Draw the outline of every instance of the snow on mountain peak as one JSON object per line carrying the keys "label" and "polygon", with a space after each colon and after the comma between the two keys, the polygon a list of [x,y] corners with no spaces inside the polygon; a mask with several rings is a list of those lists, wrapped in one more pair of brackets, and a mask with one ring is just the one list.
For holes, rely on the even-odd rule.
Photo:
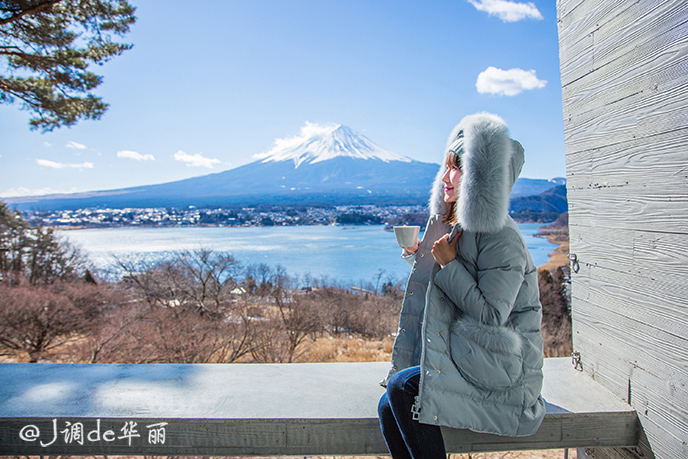
{"label": "snow on mountain peak", "polygon": [[268,152],[252,155],[257,159],[262,159],[262,162],[293,160],[296,168],[303,164],[311,164],[339,157],[350,157],[362,159],[378,159],[386,162],[393,161],[411,162],[411,158],[388,151],[380,147],[364,135],[356,132],[350,128],[339,123],[312,123],[307,121],[301,128],[299,135],[293,137],[276,139],[272,148]]}

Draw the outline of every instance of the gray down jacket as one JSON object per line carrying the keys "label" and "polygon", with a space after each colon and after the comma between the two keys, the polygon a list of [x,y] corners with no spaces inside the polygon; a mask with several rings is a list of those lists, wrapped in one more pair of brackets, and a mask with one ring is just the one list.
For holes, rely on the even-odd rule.
{"label": "gray down jacket", "polygon": [[[509,195],[524,163],[523,147],[518,142],[509,138],[507,124],[497,115],[481,112],[463,118],[452,131],[447,142],[447,150],[458,134],[463,133],[462,175],[456,209],[457,225],[453,226],[441,221],[445,206],[441,179],[446,167],[440,167],[431,189],[430,214],[419,248],[415,254],[404,257],[413,268],[408,280],[399,318],[399,326],[392,353],[392,367],[380,384],[385,387],[390,377],[401,370],[416,365],[421,365],[419,393],[411,410],[418,422],[509,436],[527,436],[537,432],[545,415],[545,402],[540,393],[542,385],[543,343],[540,333],[542,310],[539,298],[537,270],[517,225],[508,214]],[[432,244],[447,232],[455,232],[462,230],[457,247],[457,258],[441,268],[434,260],[431,253]]]}

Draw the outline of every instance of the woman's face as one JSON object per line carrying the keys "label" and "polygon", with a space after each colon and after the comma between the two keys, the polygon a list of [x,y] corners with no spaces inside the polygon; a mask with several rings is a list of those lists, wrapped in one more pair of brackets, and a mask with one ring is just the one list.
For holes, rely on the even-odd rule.
{"label": "woman's face", "polygon": [[454,161],[455,155],[450,155],[445,163],[446,167],[446,171],[442,177],[442,181],[444,184],[444,202],[452,202],[457,200],[458,196],[459,186],[462,175],[462,172],[458,166]]}

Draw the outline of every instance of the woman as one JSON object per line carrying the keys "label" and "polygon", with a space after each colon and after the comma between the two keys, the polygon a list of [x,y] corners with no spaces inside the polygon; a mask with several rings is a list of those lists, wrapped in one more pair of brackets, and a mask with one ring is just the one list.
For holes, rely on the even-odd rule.
{"label": "woman", "polygon": [[539,298],[537,271],[517,225],[508,214],[509,196],[524,163],[523,147],[518,142],[509,138],[507,124],[498,116],[484,111],[464,117],[452,130],[446,144],[444,162],[434,179],[429,203],[430,213],[422,241],[404,249],[402,256],[413,268],[408,281],[399,318],[399,327],[392,353],[392,368],[380,384],[387,388],[378,405],[380,427],[392,457],[434,458],[446,456],[440,426],[511,436],[527,436],[537,432],[545,415],[545,403],[540,394],[542,383],[543,346],[540,331],[542,313]]}

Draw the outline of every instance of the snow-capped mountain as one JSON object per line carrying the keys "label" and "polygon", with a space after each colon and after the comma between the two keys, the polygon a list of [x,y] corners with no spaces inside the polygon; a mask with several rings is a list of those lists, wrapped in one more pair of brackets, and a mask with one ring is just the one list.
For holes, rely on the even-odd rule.
{"label": "snow-capped mountain", "polygon": [[[19,197],[5,199],[12,207],[25,210],[71,209],[93,207],[109,208],[182,207],[193,205],[198,207],[249,206],[260,204],[338,205],[353,204],[423,204],[427,202],[434,177],[440,165],[436,163],[420,162],[384,149],[365,136],[344,125],[332,123],[318,124],[307,122],[296,136],[276,140],[268,151],[254,155],[255,161],[226,171],[162,184],[69,194]],[[517,179],[511,197],[536,194],[553,187],[554,183],[544,179]]]}
{"label": "snow-capped mountain", "polygon": [[15,207],[22,209],[57,209],[95,207],[122,208],[126,207],[195,206],[217,206],[250,205],[270,203],[281,204],[348,204],[381,203],[418,204],[427,200],[430,186],[439,164],[420,162],[384,149],[365,136],[342,124],[329,123],[325,124],[306,123],[296,136],[276,140],[268,151],[254,155],[255,161],[226,171],[168,183],[120,189],[61,195],[36,196],[6,199]]}
{"label": "snow-capped mountain", "polygon": [[347,157],[359,159],[377,159],[386,162],[394,161],[411,162],[411,158],[391,152],[380,147],[367,137],[354,131],[346,125],[332,123],[320,124],[306,122],[299,136],[286,139],[278,139],[272,149],[267,152],[255,155],[262,163],[292,160],[296,168],[304,164],[311,164],[332,159],[338,157]]}

